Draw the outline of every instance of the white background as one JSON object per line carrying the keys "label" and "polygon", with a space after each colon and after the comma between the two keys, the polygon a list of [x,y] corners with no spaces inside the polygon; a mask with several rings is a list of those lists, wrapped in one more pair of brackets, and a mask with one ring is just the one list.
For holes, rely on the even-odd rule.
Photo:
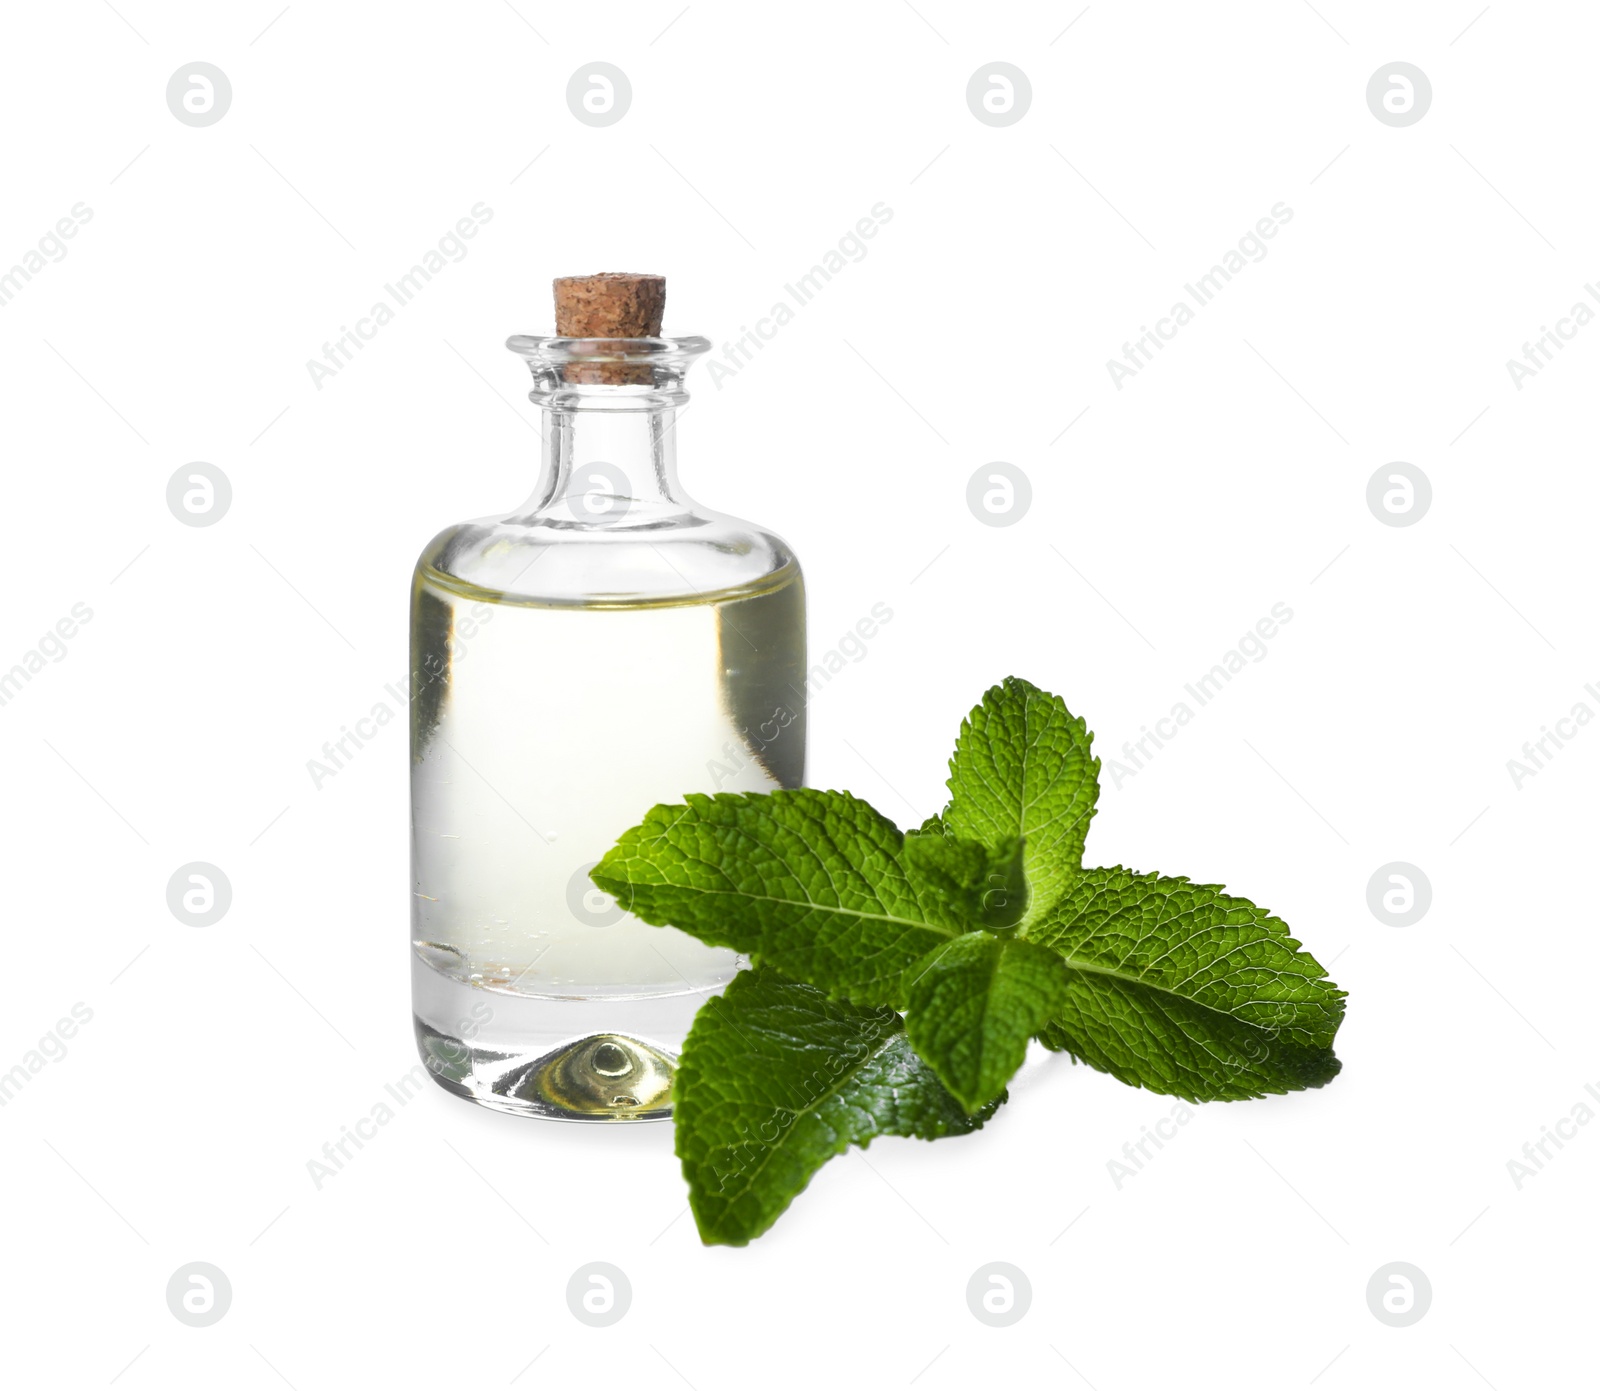
{"label": "white background", "polygon": [[[1518,1190],[1506,1164],[1600,1084],[1591,865],[1598,730],[1590,725],[1518,789],[1505,764],[1600,679],[1592,615],[1594,326],[1518,390],[1505,366],[1597,278],[1592,8],[1465,3],[1164,5],[736,4],[192,5],[75,0],[8,9],[0,85],[6,140],[0,268],[21,259],[80,200],[94,216],[0,311],[8,561],[0,665],[8,669],[80,601],[94,617],[0,712],[8,953],[0,1016],[0,1072],[20,1062],[78,1001],[94,1018],[0,1110],[6,1208],[1,1361],[17,1386],[894,1386],[1539,1387],[1589,1375],[1599,1126],[1584,1127]],[[631,268],[669,276],[668,331],[732,340],[881,200],[893,220],[752,362],[715,389],[702,367],[679,442],[689,491],[782,532],[806,564],[814,654],[884,601],[895,617],[813,703],[810,782],[855,790],[906,825],[937,809],[955,728],[986,686],[1012,672],[1062,694],[1113,757],[1279,601],[1295,614],[1270,646],[1141,771],[1104,791],[1088,858],[1223,883],[1280,913],[1350,993],[1341,1078],[1321,1092],[1206,1108],[1120,1189],[1106,1166],[1173,1104],[1057,1058],[1032,1064],[982,1135],[932,1146],[892,1139],[829,1164],[770,1235],[744,1251],[699,1246],[666,1128],[532,1125],[426,1092],[318,1191],[306,1164],[415,1063],[408,1008],[405,733],[397,721],[317,791],[305,763],[404,675],[408,567],[447,522],[509,509],[531,489],[538,436],[507,333],[549,331],[552,275]],[[1104,365],[1281,201],[1293,220],[1151,364],[1119,390]],[[316,388],[305,365],[481,200],[494,214],[477,238],[338,375]],[[634,1303],[615,1327],[589,1329],[567,1312],[567,1278],[596,1259],[627,1271]],[[598,58],[629,74],[633,106],[610,128],[581,125],[563,96],[573,71]],[[164,899],[174,869],[202,859],[230,876],[232,910],[209,929],[177,922]],[[215,527],[182,527],[164,503],[168,477],[197,460],[228,474],[234,503]],[[1001,459],[1027,473],[1034,502],[1015,526],[980,526],[964,502],[973,471]],[[233,1305],[214,1327],[190,1329],[167,1311],[167,1278],[193,1260],[227,1272]],[[168,112],[167,79],[194,59],[220,66],[234,88],[226,117],[196,130]],[[1366,506],[1367,479],[1397,459],[1431,478],[1433,506],[1414,527],[1382,526]],[[1027,1273],[1031,1310],[1002,1330],[967,1312],[968,1276],[999,1259]],[[1368,1277],[1394,1260],[1427,1272],[1433,1306],[1403,1330],[1368,1312]],[[1374,119],[1367,79],[1397,59],[1429,74],[1432,108],[1406,129]],[[1395,859],[1426,871],[1433,907],[1406,929],[1368,911],[1367,880]],[[1030,76],[1027,116],[997,129],[970,114],[967,80],[996,59]]]}

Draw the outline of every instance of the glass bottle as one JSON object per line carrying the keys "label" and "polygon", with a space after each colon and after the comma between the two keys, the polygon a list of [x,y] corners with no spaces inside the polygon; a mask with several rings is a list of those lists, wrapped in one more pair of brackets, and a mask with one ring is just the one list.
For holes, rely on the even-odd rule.
{"label": "glass bottle", "polygon": [[450,526],[426,547],[415,570],[412,605],[413,1006],[419,1051],[432,1076],[451,1093],[506,1112],[569,1119],[650,1119],[669,1115],[672,1067],[696,1009],[726,984],[740,963],[733,953],[633,918],[587,878],[596,860],[652,806],[697,791],[762,791],[802,785],[805,747],[804,587],[797,558],[777,535],[695,504],[676,482],[675,427],[687,367],[710,346],[704,338],[587,339],[516,336],[506,345],[530,363],[542,419],[542,469],[532,497],[509,515]]}

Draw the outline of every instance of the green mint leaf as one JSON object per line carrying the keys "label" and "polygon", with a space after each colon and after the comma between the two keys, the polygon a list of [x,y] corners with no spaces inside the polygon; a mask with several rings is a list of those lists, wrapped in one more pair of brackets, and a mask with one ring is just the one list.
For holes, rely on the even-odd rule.
{"label": "green mint leaf", "polygon": [[1023,841],[1013,837],[992,848],[980,842],[960,839],[940,832],[907,834],[901,851],[905,870],[929,916],[961,932],[980,927],[999,929],[1011,927],[1021,920],[1028,900],[1028,889],[1023,868]]}
{"label": "green mint leaf", "polygon": [[1085,839],[1099,793],[1099,760],[1091,754],[1092,737],[1082,719],[1072,716],[1060,698],[1014,676],[989,690],[964,722],[950,764],[949,787],[952,799],[942,818],[951,834],[997,845],[1015,836],[1025,840],[1024,868],[1031,891],[1030,917],[1040,917],[1061,895],[1080,869]]}
{"label": "green mint leaf", "polygon": [[993,1111],[970,1117],[908,1045],[899,1014],[887,1008],[862,1009],[831,999],[814,988],[788,980],[768,967],[738,974],[723,995],[708,1002],[697,1015],[680,1058],[674,1084],[675,1148],[688,1183],[691,1208],[704,1243],[743,1246],[769,1228],[825,1162],[853,1144],[865,1147],[880,1134],[931,1139],[977,1130]]}
{"label": "green mint leaf", "polygon": [[1194,1101],[1241,1099],[1323,1086],[1341,1069],[1331,1045],[1343,1015],[1343,994],[1279,920],[1255,905],[1212,886],[1113,867],[1086,870],[1046,915],[1023,930],[1030,941],[1056,950],[1071,970],[1067,1001],[1039,1035],[1042,1041],[1124,1081]]}
{"label": "green mint leaf", "polygon": [[942,906],[928,907],[905,871],[900,830],[865,802],[846,793],[803,789],[760,794],[690,794],[681,805],[659,805],[622,836],[590,874],[595,883],[648,923],[674,926],[708,943],[744,952],[795,977],[857,1004],[901,1005],[906,970],[958,930]]}
{"label": "green mint leaf", "polygon": [[913,1048],[968,1111],[975,1111],[998,1097],[1023,1061],[1029,1039],[1065,1005],[1072,976],[1057,953],[1025,940],[975,931],[935,948],[912,972],[908,990],[910,1006],[905,1023]]}

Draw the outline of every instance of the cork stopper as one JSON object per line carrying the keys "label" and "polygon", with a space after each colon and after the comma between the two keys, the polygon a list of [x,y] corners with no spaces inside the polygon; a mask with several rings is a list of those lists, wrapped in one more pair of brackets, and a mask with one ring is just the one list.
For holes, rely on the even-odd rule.
{"label": "cork stopper", "polygon": [[562,277],[553,280],[557,336],[575,338],[636,338],[660,336],[666,293],[664,277],[657,275],[609,272],[583,276]]}

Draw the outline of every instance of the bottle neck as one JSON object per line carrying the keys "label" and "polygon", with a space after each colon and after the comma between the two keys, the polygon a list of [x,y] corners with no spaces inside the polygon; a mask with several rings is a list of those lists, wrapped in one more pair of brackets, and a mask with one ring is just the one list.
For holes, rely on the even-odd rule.
{"label": "bottle neck", "polygon": [[676,407],[668,403],[649,409],[616,410],[566,405],[546,405],[541,411],[541,471],[534,493],[519,513],[553,524],[601,528],[651,526],[685,514],[693,504],[679,489],[676,471]]}
{"label": "bottle neck", "polygon": [[711,346],[704,338],[569,339],[518,335],[509,339],[506,346],[528,361],[535,382],[530,397],[541,409],[542,467],[536,491],[514,520],[586,529],[639,528],[669,524],[691,513],[693,502],[680,491],[676,476],[676,428],[678,408],[688,401],[682,382],[691,363]]}

